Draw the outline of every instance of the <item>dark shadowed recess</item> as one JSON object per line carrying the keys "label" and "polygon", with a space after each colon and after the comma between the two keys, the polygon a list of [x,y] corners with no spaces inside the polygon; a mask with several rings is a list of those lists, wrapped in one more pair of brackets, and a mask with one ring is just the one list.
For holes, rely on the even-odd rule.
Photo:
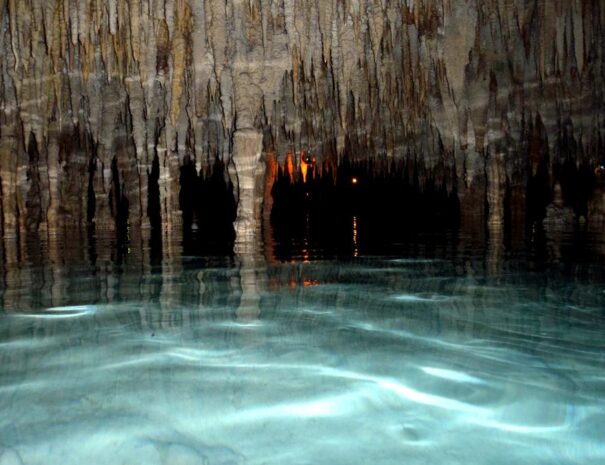
{"label": "dark shadowed recess", "polygon": [[[458,236],[470,236],[479,241],[486,241],[489,236],[485,213],[489,209],[486,198],[486,185],[479,186],[484,192],[473,205],[461,206],[458,195],[458,181],[453,173],[442,174],[439,178],[426,175],[426,171],[412,162],[393,163],[386,169],[377,170],[372,161],[353,161],[345,158],[337,167],[324,166],[321,171],[310,168],[305,181],[300,173],[290,174],[285,167],[280,167],[272,190],[273,202],[270,233],[275,257],[282,260],[326,255],[337,256],[355,256],[372,254],[409,253],[409,245],[414,243],[455,244]],[[579,218],[585,215],[597,181],[593,170],[589,164],[566,163],[553,165],[552,173],[545,162],[539,165],[534,175],[529,175],[525,181],[526,188],[521,199],[512,195],[512,188],[507,185],[504,201],[505,214],[501,240],[509,248],[530,246],[535,254],[547,253],[533,247],[537,243],[545,243],[542,223],[545,217],[547,207],[553,200],[553,185],[558,182],[562,187],[564,204]],[[463,208],[476,210],[463,212]]]}
{"label": "dark shadowed recess", "polygon": [[197,171],[194,162],[187,158],[181,168],[179,201],[183,216],[183,252],[187,255],[228,255],[232,253],[235,236],[233,225],[236,214],[236,205],[233,193],[233,186],[228,177],[224,163],[218,157],[208,168]]}
{"label": "dark shadowed recess", "polygon": [[[392,253],[395,247],[420,241],[432,236],[439,242],[458,234],[475,235],[479,239],[487,239],[487,184],[476,184],[477,197],[463,203],[459,194],[459,181],[453,169],[441,167],[428,170],[415,161],[405,160],[386,164],[377,157],[366,157],[365,161],[353,160],[346,156],[337,163],[310,166],[305,180],[300,172],[289,173],[285,165],[279,168],[271,193],[273,202],[270,220],[263,224],[263,242],[274,249],[275,258],[286,260],[301,256],[351,256]],[[553,201],[554,185],[560,185],[564,205],[574,213],[576,228],[580,228],[591,199],[605,187],[605,175],[588,162],[578,162],[572,157],[560,157],[556,163],[545,158],[532,170],[528,168],[520,179],[508,180],[504,200],[504,244],[511,245],[512,237],[523,245],[540,235],[547,208]],[[198,169],[193,161],[186,157],[181,167],[179,201],[183,216],[183,252],[187,255],[232,255],[235,236],[233,224],[236,213],[234,189],[224,162],[218,158]],[[60,191],[66,199],[81,199],[65,203],[58,213],[75,223],[77,218],[85,215],[90,226],[96,220],[98,204],[95,194],[94,175],[98,167],[93,155],[97,151],[88,133],[77,130],[60,138],[60,158],[77,168],[75,175],[68,171]],[[121,175],[119,157],[115,157],[111,165],[110,210],[116,225],[117,244],[123,248],[128,244],[130,229],[136,226],[137,218],[131,207],[138,202]],[[147,211],[141,213],[148,217],[151,228],[150,245],[153,259],[160,262],[164,243],[162,229],[159,158],[156,153],[147,172]],[[25,201],[27,207],[26,226],[28,234],[36,231],[40,222],[41,176],[37,168],[40,155],[37,140],[31,135],[28,144],[29,168],[27,175],[31,185]],[[77,182],[88,175],[88,184]]]}
{"label": "dark shadowed recess", "polygon": [[157,152],[152,162],[151,170],[148,175],[148,209],[147,213],[150,220],[151,229],[150,242],[150,247],[152,266],[161,263],[163,250],[162,249],[161,218],[159,179],[160,172],[159,165],[159,158]]}
{"label": "dark shadowed recess", "polygon": [[443,233],[457,228],[459,213],[458,200],[454,190],[431,179],[424,180],[421,187],[418,176],[410,173],[405,164],[394,165],[388,170],[376,173],[370,162],[353,162],[346,159],[334,169],[326,167],[320,175],[309,171],[306,182],[300,176],[293,179],[284,169],[280,169],[272,191],[274,205],[271,214],[271,222],[277,257],[287,257],[294,249],[305,247],[310,252],[320,249],[339,255],[357,255],[361,253],[380,253],[384,248],[394,243],[411,240],[416,233],[429,231]]}

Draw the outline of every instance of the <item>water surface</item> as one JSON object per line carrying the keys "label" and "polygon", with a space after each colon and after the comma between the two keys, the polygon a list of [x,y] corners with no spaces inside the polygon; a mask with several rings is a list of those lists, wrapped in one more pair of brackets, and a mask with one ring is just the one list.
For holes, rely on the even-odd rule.
{"label": "water surface", "polygon": [[605,462],[605,289],[603,244],[599,237],[573,235],[516,249],[480,239],[447,236],[393,244],[387,252],[327,250],[308,244],[255,253],[208,257],[191,254],[187,243],[154,251],[134,243],[108,244],[99,239],[68,253],[69,243],[27,242],[12,257],[5,253],[2,273],[0,329],[0,465],[11,464],[402,464],[584,464]]}

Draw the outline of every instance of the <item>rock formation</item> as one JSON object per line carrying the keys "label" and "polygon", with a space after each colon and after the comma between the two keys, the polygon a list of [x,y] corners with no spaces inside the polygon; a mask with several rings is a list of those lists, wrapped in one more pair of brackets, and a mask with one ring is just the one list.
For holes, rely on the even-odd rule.
{"label": "rock formation", "polygon": [[528,196],[543,197],[547,204],[554,185],[560,181],[564,200],[571,205],[578,182],[564,177],[566,166],[590,172],[601,163],[605,147],[605,60],[605,4],[600,0],[217,0],[0,0],[0,211],[4,237],[90,224],[100,231],[126,222],[135,230],[157,223],[167,232],[180,223],[180,169],[192,165],[201,177],[217,159],[225,163],[238,205],[236,228],[239,239],[253,236],[261,217],[261,206],[266,190],[263,180],[267,153],[283,164],[288,153],[312,152],[320,163],[338,164],[344,156],[355,160],[374,159],[376,169],[387,170],[391,160],[412,160],[418,177],[456,191],[465,217],[475,214],[493,226],[503,223],[505,197],[515,214],[524,215]]}

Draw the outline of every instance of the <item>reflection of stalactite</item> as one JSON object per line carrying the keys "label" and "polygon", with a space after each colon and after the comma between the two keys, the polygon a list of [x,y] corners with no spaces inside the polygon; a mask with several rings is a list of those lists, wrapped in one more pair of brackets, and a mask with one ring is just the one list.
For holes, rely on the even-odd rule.
{"label": "reflection of stalactite", "polygon": [[246,254],[239,257],[239,272],[241,291],[240,302],[236,311],[237,318],[246,322],[253,321],[259,318],[261,312],[260,307],[260,294],[262,290],[259,286],[258,277],[259,269],[264,269],[261,265],[263,259],[258,256],[254,258]]}
{"label": "reflection of stalactite", "polygon": [[[51,245],[42,237],[16,248],[18,243],[4,241],[0,271],[0,312],[25,314],[35,318],[3,318],[2,334],[22,334],[24,324],[31,327],[31,339],[53,337],[66,331],[78,339],[90,335],[92,343],[106,344],[108,336],[115,338],[115,331],[99,331],[99,322],[107,322],[105,329],[116,328],[134,332],[139,337],[154,337],[172,333],[177,339],[191,337],[199,341],[200,331],[223,332],[227,343],[239,347],[263,342],[263,337],[273,331],[290,331],[293,327],[325,330],[325,313],[311,311],[317,306],[330,310],[330,320],[341,315],[359,316],[350,312],[366,312],[376,318],[382,315],[385,324],[408,331],[418,330],[420,334],[452,331],[462,336],[480,337],[488,328],[479,322],[499,320],[498,330],[519,329],[519,324],[545,324],[532,317],[526,323],[510,320],[510,312],[488,312],[496,299],[523,303],[531,292],[541,292],[539,287],[518,286],[525,278],[519,276],[519,268],[527,266],[527,258],[506,255],[501,236],[491,229],[487,249],[479,249],[474,236],[461,236],[453,249],[460,252],[450,260],[421,260],[404,263],[360,257],[356,261],[358,265],[328,266],[324,262],[267,264],[261,255],[242,254],[226,267],[184,266],[180,258],[165,258],[161,265],[152,267],[140,242],[133,242],[131,252],[120,256],[112,246],[113,234],[96,238],[97,243],[85,236],[64,236]],[[555,235],[549,259],[565,260],[565,271],[544,274],[553,293],[569,288],[570,280],[585,283],[587,275],[596,281],[605,279],[604,252],[601,248],[589,252],[602,254],[589,263],[578,262],[567,244],[558,244]],[[78,306],[87,302],[95,302],[99,314],[66,319],[43,319],[36,315],[52,307]],[[431,302],[406,301],[405,296],[446,296]],[[586,292],[588,301],[594,303],[594,287],[581,285],[576,292]],[[445,245],[430,251],[439,257],[450,249]],[[428,250],[417,243],[410,256],[415,256]],[[400,311],[416,305],[423,307],[421,312]],[[376,283],[377,294],[368,293],[368,283]],[[573,314],[562,308],[560,318],[574,318]],[[64,245],[80,241],[86,247],[76,248]],[[262,324],[265,318],[276,325],[270,328]],[[7,264],[9,256],[16,256],[19,262]],[[335,345],[343,327],[333,333]],[[493,283],[502,287],[494,294]],[[397,294],[402,292],[404,299],[398,300]]]}
{"label": "reflection of stalactite", "polygon": [[490,223],[488,225],[488,237],[486,258],[487,264],[487,272],[491,275],[497,276],[501,273],[503,264],[505,250],[504,241],[503,225],[500,223]]}

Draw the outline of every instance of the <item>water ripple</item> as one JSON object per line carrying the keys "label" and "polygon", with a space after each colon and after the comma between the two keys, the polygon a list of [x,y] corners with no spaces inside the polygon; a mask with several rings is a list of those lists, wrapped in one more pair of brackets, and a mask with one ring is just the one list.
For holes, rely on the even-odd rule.
{"label": "water ripple", "polygon": [[61,306],[48,308],[39,312],[31,313],[18,313],[12,314],[17,317],[45,319],[56,319],[75,318],[87,316],[97,313],[97,305],[78,305],[76,306]]}
{"label": "water ripple", "polygon": [[459,383],[478,384],[485,384],[485,381],[462,372],[447,369],[431,367],[419,367],[423,372],[432,376]]}

